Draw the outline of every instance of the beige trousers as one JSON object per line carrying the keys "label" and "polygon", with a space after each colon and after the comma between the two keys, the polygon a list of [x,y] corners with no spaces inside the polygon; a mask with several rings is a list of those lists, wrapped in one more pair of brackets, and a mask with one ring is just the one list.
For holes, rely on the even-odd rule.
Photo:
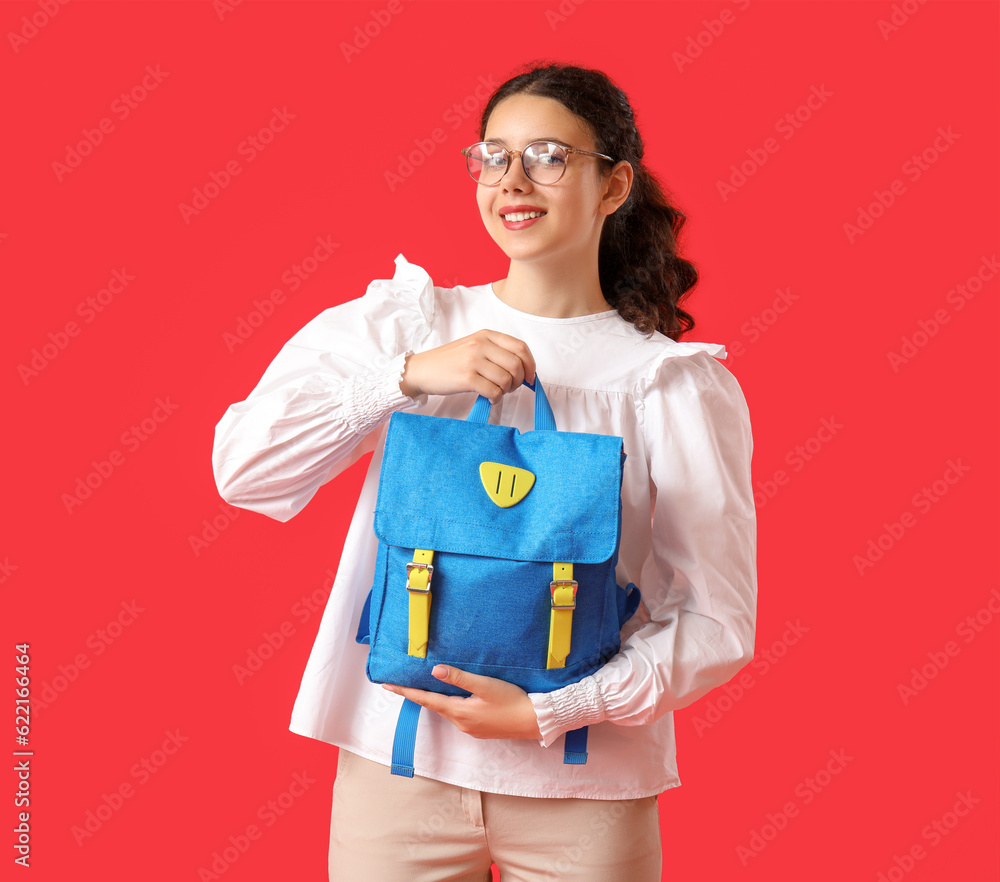
{"label": "beige trousers", "polygon": [[531,798],[480,792],[417,776],[410,778],[391,775],[388,768],[340,748],[333,798],[329,866],[330,882],[487,882],[491,879],[491,864],[497,864],[502,882],[658,882],[661,878],[661,844],[656,796],[618,801],[571,798]]}

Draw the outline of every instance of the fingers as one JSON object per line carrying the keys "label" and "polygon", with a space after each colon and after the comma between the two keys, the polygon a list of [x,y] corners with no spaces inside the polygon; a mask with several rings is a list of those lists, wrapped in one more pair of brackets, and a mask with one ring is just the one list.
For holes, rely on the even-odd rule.
{"label": "fingers", "polygon": [[535,362],[532,354],[526,343],[518,338],[499,332],[487,330],[485,332],[491,342],[502,349],[508,362],[505,366],[516,380],[511,388],[515,388],[525,380],[532,385],[535,378]]}
{"label": "fingers", "polygon": [[477,731],[478,717],[474,712],[470,714],[470,709],[466,702],[476,698],[441,694],[427,690],[390,684],[383,684],[383,688],[438,714],[460,730],[475,737],[480,737]]}
{"label": "fingers", "polygon": [[535,362],[529,349],[523,341],[500,332],[484,330],[472,336],[476,339],[473,369],[475,373],[476,391],[494,403],[503,395],[517,388],[526,380],[533,384],[535,373]]}
{"label": "fingers", "polygon": [[495,331],[484,329],[468,336],[436,348],[407,357],[400,387],[404,394],[414,398],[421,394],[452,394],[471,391],[483,396],[495,404],[502,395],[516,388],[526,380],[532,384],[535,377],[535,362],[526,344],[517,338]]}
{"label": "fingers", "polygon": [[431,672],[434,677],[480,697],[487,697],[489,693],[491,684],[496,681],[492,678],[475,674],[456,668],[439,664],[434,666]]}
{"label": "fingers", "polygon": [[[487,695],[491,683],[495,682],[492,678],[467,672],[460,669],[440,664],[433,666],[431,673],[434,677],[476,695]],[[383,684],[383,688],[409,698],[424,706],[431,707],[424,700],[434,700],[438,698],[450,698],[437,693],[410,687],[405,687],[394,684]],[[421,701],[411,697],[409,693],[417,693]]]}
{"label": "fingers", "polygon": [[426,690],[383,683],[383,688],[410,700],[437,713],[465,733],[477,738],[541,738],[537,720],[531,700],[525,691],[512,683],[442,665],[436,665],[431,672],[437,678],[473,694],[465,697],[441,694]]}
{"label": "fingers", "polygon": [[452,697],[412,687],[404,687],[391,684],[383,684],[383,688],[415,703],[446,716],[447,700]]}

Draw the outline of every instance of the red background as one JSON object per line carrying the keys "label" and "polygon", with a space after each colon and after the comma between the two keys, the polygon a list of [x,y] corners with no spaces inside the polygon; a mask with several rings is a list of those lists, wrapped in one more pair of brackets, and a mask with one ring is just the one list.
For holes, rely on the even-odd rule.
{"label": "red background", "polygon": [[[676,715],[682,787],[660,797],[666,879],[876,880],[902,860],[908,879],[997,879],[998,761],[997,397],[995,276],[970,300],[953,292],[998,253],[998,6],[987,2],[825,3],[404,3],[395,15],[382,3],[244,3],[221,13],[210,3],[68,3],[47,22],[38,2],[0,6],[4,150],[0,258],[8,319],[0,324],[7,483],[0,550],[8,707],[13,703],[15,642],[30,642],[32,695],[52,699],[31,714],[33,878],[193,879],[251,823],[263,834],[222,876],[227,880],[323,879],[335,748],[288,733],[286,723],[320,616],[296,604],[328,587],[364,471],[356,465],[285,526],[251,512],[223,518],[211,471],[213,428],[228,405],[247,395],[284,341],[324,308],[361,295],[372,278],[391,278],[396,253],[427,269],[438,285],[479,284],[504,276],[505,260],[482,229],[458,149],[475,140],[476,87],[538,57],[603,68],[629,93],[655,169],[689,217],[684,244],[703,277],[688,305],[699,323],[691,339],[726,343],[753,417],[759,514],[759,652],[743,694],[718,691]],[[319,235],[340,246],[295,293],[280,278],[312,250]],[[232,159],[242,171],[188,223],[178,209]],[[317,781],[268,827],[256,813],[287,789],[296,771]],[[94,834],[77,843],[73,830],[124,784],[134,792]],[[267,123],[276,107],[295,116],[251,162],[238,146]],[[770,137],[779,147],[726,199],[717,186]],[[238,346],[224,340],[277,287],[287,298]],[[106,117],[114,126],[76,167],[59,175],[54,167]],[[285,643],[240,684],[234,669],[285,623]],[[162,746],[168,731],[187,739],[145,783],[132,769]],[[141,85],[148,65],[166,75],[124,119],[115,99]],[[953,808],[962,792],[980,801],[935,843],[932,824]],[[97,313],[84,305],[121,269],[135,278]],[[110,465],[89,498],[66,502],[98,462]],[[808,784],[840,749],[852,759],[819,789]],[[825,89],[825,96],[785,137],[778,122]],[[874,201],[875,221],[852,241],[844,228]],[[147,436],[141,427],[161,398],[176,409]],[[385,177],[414,149],[420,164],[393,185]],[[108,627],[132,600],[143,610],[123,627]],[[916,180],[906,163],[926,150],[931,160]],[[17,823],[11,795],[2,801],[5,831]],[[914,671],[925,664],[933,676],[910,695]],[[784,312],[770,311],[783,290],[794,298]],[[906,188],[881,212],[894,179]],[[676,54],[698,47],[702,51],[678,69]],[[783,637],[790,621],[805,631],[794,643]]]}

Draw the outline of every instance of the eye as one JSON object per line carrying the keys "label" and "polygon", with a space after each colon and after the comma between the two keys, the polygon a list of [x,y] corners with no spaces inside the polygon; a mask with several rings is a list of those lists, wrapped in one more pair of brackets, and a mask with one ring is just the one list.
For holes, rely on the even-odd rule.
{"label": "eye", "polygon": [[507,161],[506,150],[500,145],[493,142],[487,142],[479,147],[478,154],[479,159],[486,168],[500,168],[505,166]]}
{"label": "eye", "polygon": [[550,142],[535,142],[527,148],[531,155],[533,162],[541,166],[554,167],[558,167],[565,164],[567,156],[566,152],[560,145]]}

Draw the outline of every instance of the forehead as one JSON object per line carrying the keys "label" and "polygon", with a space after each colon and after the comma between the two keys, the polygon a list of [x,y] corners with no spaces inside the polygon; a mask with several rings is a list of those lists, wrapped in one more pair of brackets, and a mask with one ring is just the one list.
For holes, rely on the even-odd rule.
{"label": "forehead", "polygon": [[490,116],[484,135],[485,139],[498,142],[507,147],[518,147],[537,139],[552,139],[583,148],[590,146],[592,138],[588,125],[557,100],[543,96],[520,94],[509,97],[497,104]]}

